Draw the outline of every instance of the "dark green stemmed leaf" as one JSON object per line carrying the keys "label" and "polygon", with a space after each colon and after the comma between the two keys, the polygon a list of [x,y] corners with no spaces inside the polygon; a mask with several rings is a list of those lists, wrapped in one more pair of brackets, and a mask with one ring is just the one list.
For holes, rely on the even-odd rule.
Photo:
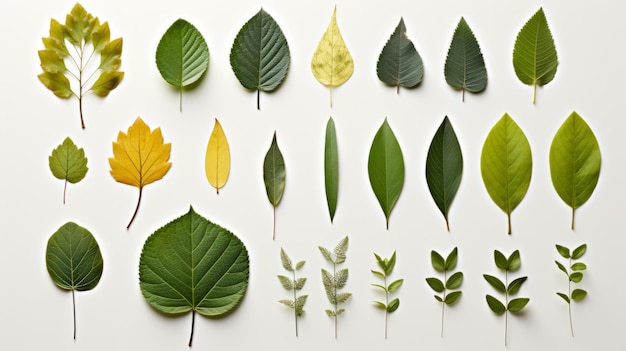
{"label": "dark green stemmed leaf", "polygon": [[454,247],[445,259],[438,253],[432,249],[431,254],[431,264],[436,271],[443,274],[441,278],[429,277],[425,279],[430,288],[440,295],[434,295],[435,300],[441,304],[441,336],[443,339],[444,329],[444,313],[446,305],[450,306],[456,303],[460,298],[462,293],[459,289],[463,281],[464,276],[462,272],[458,271],[449,275],[449,271],[453,270],[456,266],[458,261],[458,248]]}
{"label": "dark green stemmed leaf", "polygon": [[488,283],[493,287],[500,292],[505,293],[507,291],[504,283],[499,279],[491,275],[485,274],[483,274],[483,276]]}
{"label": "dark green stemmed leaf", "polygon": [[444,272],[446,269],[445,261],[443,257],[438,253],[432,249],[431,254],[431,262],[436,271],[440,272]]}
{"label": "dark green stemmed leaf", "polygon": [[71,291],[72,293],[74,324],[74,339],[76,339],[76,316],[75,291],[87,291],[96,287],[101,277],[103,269],[103,259],[98,244],[92,234],[86,229],[72,222],[68,222],[62,226],[49,238],[46,250],[46,266],[49,274],[55,285],[62,289]]}
{"label": "dark green stemmed leaf", "polygon": [[508,311],[509,311],[513,313],[517,313],[521,311],[528,303],[529,302],[529,298],[517,298],[510,301],[509,302],[507,307]]}
{"label": "dark green stemmed leaf", "polygon": [[164,80],[180,90],[180,109],[182,113],[182,98],[183,88],[197,82],[204,74],[207,71],[209,63],[209,51],[207,43],[202,35],[195,26],[183,19],[179,19],[170,26],[162,37],[157,47],[156,56],[156,64],[159,71]]}
{"label": "dark green stemmed leaf", "polygon": [[564,258],[568,259],[571,257],[569,249],[566,247],[556,244],[556,248],[559,254]]}
{"label": "dark green stemmed leaf", "polygon": [[508,261],[505,255],[500,252],[501,251],[495,250],[494,251],[494,260],[497,267],[504,270],[508,269]]}
{"label": "dark green stemmed leaf", "polygon": [[452,87],[462,91],[462,99],[464,102],[465,91],[474,92],[479,92],[485,90],[487,83],[487,72],[483,56],[475,36],[467,23],[462,16],[453,35],[444,68],[444,73],[447,83]]}
{"label": "dark green stemmed leaf", "polygon": [[566,259],[565,264],[555,260],[555,263],[560,271],[561,271],[568,277],[568,282],[567,293],[557,292],[558,296],[565,300],[568,305],[568,311],[571,336],[574,337],[574,333],[572,313],[572,301],[578,302],[585,298],[587,292],[582,289],[573,289],[571,285],[582,281],[584,276],[583,271],[587,270],[587,265],[582,262],[573,262],[583,256],[587,248],[586,244],[581,245],[572,250],[570,256],[570,249],[564,246],[556,244],[556,248],[560,256]]}
{"label": "dark green stemmed leaf", "polygon": [[448,213],[461,181],[463,166],[463,159],[459,143],[455,132],[447,116],[446,116],[434,136],[430,145],[426,162],[426,178],[429,189],[433,199],[444,217],[447,229],[449,229]]}
{"label": "dark green stemmed leaf", "polygon": [[266,191],[268,198],[274,209],[273,239],[275,238],[276,216],[276,208],[281,201],[285,186],[286,180],[286,170],[283,156],[278,146],[276,136],[276,131],[274,133],[271,145],[265,157],[263,167],[263,174]]}
{"label": "dark green stemmed leaf", "polygon": [[515,250],[509,257],[507,260],[507,270],[511,272],[513,272],[517,270],[521,267],[521,259],[519,250]]}
{"label": "dark green stemmed leaf", "polygon": [[448,255],[445,261],[445,270],[451,270],[455,268],[457,264],[458,260],[458,249],[456,246]]}
{"label": "dark green stemmed leaf", "polygon": [[290,50],[286,39],[280,27],[271,16],[261,8],[259,12],[250,19],[241,29],[235,39],[230,52],[230,64],[237,78],[246,89],[257,91],[257,109],[260,109],[260,91],[268,92],[275,90],[281,83],[287,74],[290,64]]}
{"label": "dark green stemmed leaf", "polygon": [[500,315],[506,312],[506,307],[496,298],[490,295],[486,295],[486,300],[490,309],[495,313],[498,315]]}
{"label": "dark green stemmed leaf", "polygon": [[229,312],[240,302],[248,286],[249,274],[249,259],[247,249],[239,238],[231,232],[199,215],[191,207],[187,213],[163,226],[147,238],[142,249],[139,265],[139,278],[141,292],[148,303],[159,311],[170,314],[180,314],[192,311],[192,326],[189,346],[192,346],[195,317],[196,312],[205,316],[220,316]]}
{"label": "dark green stemmed leaf", "polygon": [[456,272],[449,277],[445,284],[445,288],[448,289],[455,289],[459,288],[462,283],[463,279],[463,273],[461,272]]}
{"label": "dark green stemmed leaf", "polygon": [[73,184],[79,182],[85,177],[88,170],[86,157],[83,148],[78,148],[68,136],[61,145],[54,149],[48,159],[49,163],[49,167],[52,173],[57,179],[64,180],[63,202],[65,205],[65,199],[67,184],[69,182]]}
{"label": "dark green stemmed leaf", "polygon": [[572,257],[570,258],[574,259],[578,259],[579,258],[586,252],[587,246],[586,244],[583,244],[573,250]]}
{"label": "dark green stemmed leaf", "polygon": [[420,56],[412,42],[408,37],[402,17],[394,32],[380,53],[377,64],[377,74],[379,79],[386,84],[397,87],[397,92],[399,92],[400,86],[407,87],[414,87],[422,81],[423,75],[423,63]]}
{"label": "dark green stemmed leaf", "polygon": [[440,293],[444,291],[445,288],[444,283],[440,280],[436,278],[426,278],[426,281],[429,286],[436,292]]}
{"label": "dark green stemmed leaf", "polygon": [[325,137],[324,162],[325,188],[327,201],[331,222],[333,221],[336,210],[338,194],[338,181],[339,174],[338,155],[336,133],[334,120],[331,116],[327,123]]}

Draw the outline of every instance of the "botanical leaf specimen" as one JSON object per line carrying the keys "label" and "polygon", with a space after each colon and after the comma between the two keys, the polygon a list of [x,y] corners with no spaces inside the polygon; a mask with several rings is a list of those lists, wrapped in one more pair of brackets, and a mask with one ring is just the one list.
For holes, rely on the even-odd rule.
{"label": "botanical leaf specimen", "polygon": [[78,148],[69,137],[65,137],[64,142],[54,149],[48,159],[49,163],[49,167],[53,175],[60,180],[64,180],[63,202],[65,205],[65,199],[67,184],[69,182],[73,184],[79,182],[85,177],[88,170],[87,161],[83,148]]}
{"label": "botanical leaf specimen", "polygon": [[451,271],[455,269],[458,259],[458,249],[455,247],[448,255],[445,259],[436,251],[431,251],[431,262],[434,269],[438,272],[443,274],[443,281],[435,277],[426,278],[427,283],[437,294],[433,295],[437,301],[441,303],[441,336],[443,339],[444,321],[444,313],[446,305],[453,305],[458,301],[462,294],[461,290],[458,290],[463,280],[463,273],[459,271],[448,276],[448,271]]}
{"label": "botanical leaf specimen", "polygon": [[169,314],[182,314],[192,311],[192,322],[189,346],[192,346],[196,312],[205,316],[221,316],[233,309],[241,300],[248,286],[249,274],[249,256],[246,248],[240,239],[228,230],[210,221],[198,214],[191,207],[187,213],[171,221],[153,233],[146,239],[140,256],[139,271],[140,289],[147,302],[159,311]]}
{"label": "botanical leaf specimen", "polygon": [[314,76],[319,82],[330,89],[330,105],[332,108],[332,88],[340,85],[346,82],[350,77],[354,70],[354,62],[347,48],[339,30],[336,19],[336,8],[335,6],[328,28],[320,41],[312,59],[311,68]]}
{"label": "botanical leaf specimen", "polygon": [[484,143],[481,155],[481,172],[484,184],[492,200],[507,214],[508,222],[508,233],[511,234],[511,213],[517,207],[524,197],[530,184],[532,169],[532,157],[529,143],[524,133],[509,115],[505,114],[496,124],[489,133]]}
{"label": "botanical leaf specimen", "polygon": [[207,178],[209,182],[216,190],[217,194],[219,194],[219,190],[224,186],[228,178],[230,171],[230,151],[227,139],[222,127],[218,120],[215,118],[215,125],[208,142],[205,161],[205,169]]}
{"label": "botanical leaf specimen", "polygon": [[71,291],[72,295],[74,328],[73,331],[73,336],[76,340],[76,314],[75,291],[87,291],[96,287],[101,277],[103,269],[103,259],[98,244],[92,234],[86,229],[72,222],[67,222],[58,229],[48,240],[46,251],[46,266],[53,283],[62,289]]}
{"label": "botanical leaf specimen", "polygon": [[276,132],[274,132],[272,142],[264,160],[263,169],[263,174],[266,191],[269,201],[273,207],[273,233],[272,238],[275,239],[276,217],[276,208],[279,204],[282,198],[284,191],[286,179],[286,170],[283,156],[278,146],[276,136]]}
{"label": "botanical leaf specimen", "polygon": [[408,37],[403,19],[402,17],[394,32],[380,53],[377,64],[377,74],[379,79],[386,84],[397,87],[397,93],[399,93],[400,86],[405,87],[414,87],[422,81],[423,75],[423,62],[413,43]]}
{"label": "botanical leaf specimen", "polygon": [[334,318],[335,330],[335,338],[337,338],[338,322],[338,316],[344,313],[345,309],[337,307],[349,300],[352,294],[348,292],[338,292],[344,288],[347,282],[349,272],[347,268],[337,270],[337,266],[344,263],[347,257],[346,255],[349,244],[348,235],[342,239],[332,251],[318,245],[318,247],[322,255],[326,261],[332,264],[333,269],[331,273],[325,269],[321,270],[322,276],[322,280],[328,300],[334,308],[325,310],[326,313],[329,317]]}
{"label": "botanical leaf specimen", "polygon": [[162,37],[157,47],[156,56],[156,65],[161,75],[166,82],[179,89],[180,93],[180,110],[182,113],[182,98],[183,88],[197,82],[204,74],[207,71],[209,63],[209,51],[208,46],[204,38],[197,28],[190,23],[182,19],[178,19],[169,27]]}
{"label": "botanical leaf specimen", "polygon": [[551,177],[554,188],[563,201],[572,208],[572,214],[571,229],[574,230],[574,214],[576,209],[584,204],[591,196],[598,182],[601,164],[601,157],[598,142],[593,132],[588,125],[576,112],[572,112],[556,133],[552,142],[549,156]]}
{"label": "botanical leaf specimen", "polygon": [[[108,22],[100,23],[99,19],[86,11],[80,4],[76,4],[67,16],[64,25],[52,18],[50,24],[50,36],[42,39],[45,48],[38,52],[43,72],[37,76],[41,82],[59,98],[66,99],[72,97],[78,98],[81,127],[85,128],[83,116],[83,98],[90,92],[100,97],[105,97],[123,80],[124,72],[119,71],[121,64],[121,57],[123,42],[121,37],[110,41],[110,31]],[[75,81],[74,88],[70,80]],[[95,62],[99,58],[99,63]]]}
{"label": "botanical leaf specimen", "polygon": [[327,201],[331,222],[333,221],[336,210],[338,194],[338,178],[339,176],[338,155],[336,133],[334,120],[331,116],[327,123],[325,137],[324,162],[325,188]]}
{"label": "botanical leaf specimen", "polygon": [[306,282],[307,278],[303,277],[298,279],[296,276],[296,271],[299,271],[304,265],[306,261],[300,261],[294,266],[291,260],[282,247],[280,255],[283,268],[292,274],[292,278],[282,275],[277,276],[282,286],[287,290],[293,292],[293,300],[289,299],[283,299],[278,302],[294,310],[295,328],[295,334],[298,338],[298,318],[304,315],[304,306],[309,295],[302,295],[298,296],[298,292],[303,288]]}
{"label": "botanical leaf specimen", "polygon": [[378,254],[374,253],[380,271],[375,270],[371,270],[372,273],[383,280],[383,284],[370,284],[384,291],[385,295],[385,302],[375,301],[374,300],[375,306],[385,311],[385,340],[387,337],[387,326],[388,314],[392,313],[398,309],[400,302],[399,297],[389,301],[389,294],[395,293],[403,283],[403,279],[398,279],[387,284],[387,279],[394,269],[396,262],[396,254],[395,250],[390,258],[381,258]]}
{"label": "botanical leaf specimen", "polygon": [[121,183],[133,186],[139,188],[139,196],[136,208],[130,221],[127,226],[129,228],[136,216],[141,202],[143,187],[160,179],[167,173],[171,166],[171,162],[168,162],[170,155],[171,143],[165,143],[161,131],[160,126],[151,131],[149,126],[138,116],[133,125],[128,128],[127,134],[121,131],[118,134],[117,141],[112,143],[113,153],[113,157],[109,158],[110,173],[115,180]]}
{"label": "botanical leaf specimen", "polygon": [[509,272],[516,272],[521,266],[521,260],[519,250],[515,250],[508,258],[498,250],[494,250],[494,259],[496,266],[500,269],[505,271],[505,281],[503,282],[497,277],[483,273],[483,276],[490,285],[505,296],[505,302],[503,303],[498,299],[491,295],[486,295],[486,300],[489,307],[495,314],[500,315],[505,314],[505,323],[504,344],[507,345],[508,325],[508,316],[509,312],[515,314],[520,312],[529,302],[530,298],[514,298],[510,299],[511,296],[517,294],[523,283],[527,280],[526,276],[517,278],[509,283]]}
{"label": "botanical leaf specimen", "polygon": [[584,299],[587,295],[587,291],[580,289],[572,289],[572,283],[579,283],[583,278],[583,271],[587,269],[586,263],[578,262],[574,262],[584,255],[588,245],[583,244],[574,249],[570,254],[569,248],[557,244],[556,248],[559,254],[568,261],[565,265],[555,260],[555,263],[560,271],[561,270],[567,277],[568,281],[568,292],[566,293],[557,292],[557,295],[561,297],[568,305],[568,309],[570,329],[573,338],[574,336],[571,305],[572,301],[578,302]]}
{"label": "botanical leaf specimen", "polygon": [[375,136],[370,150],[368,162],[368,171],[371,186],[381,206],[386,218],[386,227],[388,230],[389,224],[389,219],[391,212],[397,201],[403,188],[405,171],[402,152],[399,144],[385,117],[384,122],[377,132]]}
{"label": "botanical leaf specimen", "polygon": [[261,8],[259,12],[248,21],[241,29],[235,39],[230,52],[230,64],[239,82],[247,89],[257,90],[257,109],[260,109],[260,91],[269,92],[275,90],[281,83],[287,74],[290,64],[290,50],[286,39],[280,27],[272,17]]}
{"label": "botanical leaf specimen", "polygon": [[485,90],[487,83],[487,73],[485,64],[480,47],[471,29],[462,16],[453,35],[452,41],[449,48],[444,68],[444,73],[447,83],[452,87],[462,91],[462,99],[464,102],[465,91],[474,92],[479,92]]}
{"label": "botanical leaf specimen", "polygon": [[515,42],[513,54],[513,65],[517,76],[521,82],[527,85],[533,85],[533,105],[536,101],[536,89],[538,85],[542,86],[552,81],[556,73],[558,64],[558,59],[555,44],[543,10],[541,7],[526,23],[522,28],[518,34]]}
{"label": "botanical leaf specimen", "polygon": [[434,201],[444,217],[448,231],[449,229],[448,213],[453,200],[456,194],[461,181],[463,168],[463,159],[459,143],[455,132],[447,116],[446,116],[432,139],[429,149],[426,162],[426,178],[429,189]]}

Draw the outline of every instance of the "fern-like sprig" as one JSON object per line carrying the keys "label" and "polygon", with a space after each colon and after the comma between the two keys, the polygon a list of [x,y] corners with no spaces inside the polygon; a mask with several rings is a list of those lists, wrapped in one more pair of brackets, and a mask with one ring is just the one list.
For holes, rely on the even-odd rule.
{"label": "fern-like sprig", "polygon": [[304,306],[309,295],[302,295],[298,296],[297,292],[303,288],[307,279],[306,277],[298,278],[296,276],[296,271],[300,270],[304,265],[306,261],[298,261],[294,267],[291,260],[282,247],[281,250],[280,255],[282,264],[285,270],[292,273],[292,278],[282,275],[277,276],[282,286],[287,290],[293,292],[293,300],[289,299],[283,299],[278,302],[294,310],[295,328],[295,334],[298,338],[298,318],[304,315]]}
{"label": "fern-like sprig", "polygon": [[325,260],[332,264],[333,270],[332,274],[325,269],[321,269],[322,280],[329,302],[333,305],[333,309],[329,309],[325,310],[326,314],[330,317],[334,318],[335,328],[335,338],[337,338],[338,322],[338,316],[344,313],[345,309],[337,307],[349,300],[352,294],[348,292],[337,292],[344,288],[347,282],[349,273],[347,268],[337,270],[337,266],[345,262],[349,242],[348,235],[337,244],[332,252],[324,247],[318,247]]}
{"label": "fern-like sprig", "polygon": [[446,305],[453,305],[458,301],[462,294],[461,290],[457,290],[463,282],[463,273],[459,271],[448,277],[448,271],[455,269],[458,259],[458,250],[456,246],[445,259],[438,253],[435,250],[431,251],[431,262],[434,269],[438,272],[443,274],[443,281],[434,277],[425,278],[427,283],[435,292],[442,295],[434,295],[434,298],[441,303],[441,336],[443,339],[444,327],[444,313]]}
{"label": "fern-like sprig", "polygon": [[582,244],[573,250],[570,255],[570,251],[566,246],[556,245],[556,248],[559,254],[564,258],[568,260],[567,265],[569,269],[563,264],[555,260],[555,263],[560,270],[565,273],[568,279],[568,294],[557,292],[557,295],[561,297],[568,305],[568,309],[570,329],[572,337],[574,336],[572,317],[571,302],[578,302],[582,300],[587,296],[587,292],[582,289],[572,289],[572,283],[578,283],[583,279],[583,275],[582,271],[588,269],[585,263],[572,261],[577,260],[586,252],[587,246],[586,244]]}
{"label": "fern-like sprig", "polygon": [[403,283],[403,279],[399,279],[387,284],[387,279],[394,269],[396,262],[396,253],[395,250],[390,258],[381,258],[378,254],[374,253],[377,263],[381,270],[382,271],[371,270],[372,273],[383,280],[383,285],[377,284],[370,284],[384,291],[385,295],[385,302],[374,301],[375,305],[385,311],[385,324],[384,331],[385,339],[387,338],[388,322],[388,314],[392,313],[398,309],[400,302],[399,298],[396,298],[389,302],[389,294],[394,293]]}

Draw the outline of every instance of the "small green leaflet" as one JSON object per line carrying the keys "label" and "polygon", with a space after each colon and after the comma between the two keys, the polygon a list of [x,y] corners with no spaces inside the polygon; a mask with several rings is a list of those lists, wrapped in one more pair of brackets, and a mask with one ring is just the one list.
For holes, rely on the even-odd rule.
{"label": "small green leaflet", "polygon": [[587,295],[587,291],[582,289],[572,289],[572,283],[579,283],[583,278],[583,271],[587,269],[587,265],[581,262],[573,262],[583,256],[587,249],[587,245],[583,244],[574,249],[571,254],[569,248],[557,244],[556,249],[561,256],[568,261],[564,264],[556,260],[555,263],[560,271],[561,271],[566,275],[568,282],[568,293],[557,292],[556,294],[564,300],[568,305],[568,311],[571,336],[574,337],[573,323],[572,318],[572,302],[581,302]]}
{"label": "small green leaflet", "polygon": [[370,183],[385,215],[386,219],[386,227],[388,230],[389,224],[389,219],[391,212],[399,197],[404,184],[404,177],[405,173],[403,155],[399,144],[385,117],[384,122],[377,132],[372,143],[369,155],[368,164],[368,170]]}
{"label": "small green leaflet", "polygon": [[72,293],[74,328],[73,333],[76,340],[76,314],[75,291],[87,291],[96,287],[101,277],[103,269],[103,259],[98,244],[92,234],[86,229],[72,222],[67,222],[62,226],[49,238],[46,250],[46,266],[49,274],[55,285],[62,289],[71,291]]}
{"label": "small green leaflet", "polygon": [[67,183],[77,183],[85,177],[88,170],[87,161],[88,161],[82,148],[78,148],[69,137],[65,137],[64,142],[54,149],[48,159],[49,163],[49,167],[53,175],[60,180],[64,180],[63,202],[65,205]]}
{"label": "small green leaflet", "polygon": [[487,72],[483,56],[475,36],[471,29],[462,16],[453,35],[444,68],[444,73],[447,83],[452,87],[462,91],[462,99],[464,102],[465,91],[474,92],[479,92],[485,89],[487,84]]}
{"label": "small green leaflet", "polygon": [[385,294],[385,302],[374,301],[375,306],[385,311],[385,324],[384,331],[385,339],[387,339],[387,335],[388,327],[387,322],[389,314],[394,312],[399,308],[400,302],[399,297],[389,301],[389,295],[397,291],[403,283],[404,279],[398,279],[388,284],[387,281],[388,276],[392,273],[396,263],[396,253],[395,250],[390,258],[381,258],[378,254],[374,253],[380,271],[372,270],[370,271],[377,277],[382,279],[384,285],[376,284],[370,284],[373,286],[382,290]]}
{"label": "small green leaflet", "polygon": [[275,90],[281,83],[287,74],[290,64],[290,53],[287,41],[280,27],[271,16],[261,8],[259,12],[248,21],[241,29],[235,39],[230,52],[230,64],[237,78],[246,89],[257,90],[257,109],[260,109],[260,91],[268,92]]}
{"label": "small green leaflet", "polygon": [[226,229],[206,219],[198,214],[191,207],[187,213],[163,226],[148,237],[144,243],[139,262],[139,278],[141,292],[148,303],[161,312],[169,314],[181,314],[192,311],[192,324],[189,346],[192,346],[195,317],[196,312],[205,316],[220,316],[229,312],[240,302],[248,286],[249,274],[249,259],[247,249],[238,237]]}
{"label": "small green leaflet", "polygon": [[456,246],[448,255],[445,260],[439,253],[433,250],[431,252],[431,263],[434,269],[438,272],[443,273],[443,280],[435,277],[426,278],[427,283],[437,294],[434,295],[435,300],[441,303],[441,330],[440,335],[443,339],[444,331],[444,313],[446,305],[450,306],[455,304],[462,297],[462,291],[458,290],[462,283],[464,277],[462,272],[458,271],[449,276],[448,275],[448,271],[454,270],[458,261],[458,249]]}
{"label": "small green leaflet", "polygon": [[298,271],[304,266],[305,262],[304,260],[296,263],[295,268],[291,260],[283,248],[281,248],[280,255],[283,268],[292,274],[292,277],[288,277],[283,275],[277,275],[278,279],[283,287],[287,290],[293,292],[293,300],[289,299],[283,299],[278,302],[294,310],[295,328],[295,334],[298,338],[298,318],[304,316],[304,306],[309,295],[302,295],[298,296],[298,291],[302,290],[307,280],[305,277],[299,278],[296,277],[296,271]]}
{"label": "small green leaflet", "polygon": [[327,122],[325,140],[324,163],[325,184],[326,196],[331,222],[333,221],[336,210],[338,193],[338,176],[339,178],[338,169],[338,155],[336,135],[335,124],[333,119],[331,116]]}
{"label": "small green leaflet", "polygon": [[169,27],[162,37],[157,47],[156,54],[156,65],[161,75],[166,82],[179,89],[180,93],[180,110],[182,113],[182,100],[183,88],[195,83],[204,75],[208,68],[209,62],[209,51],[207,43],[201,33],[190,23],[182,19],[178,19]]}
{"label": "small green leaflet", "polygon": [[434,201],[444,217],[448,231],[449,227],[448,215],[451,204],[456,194],[461,181],[463,168],[463,159],[459,143],[453,128],[447,116],[446,116],[437,131],[430,145],[426,162],[426,178],[429,189]]}
{"label": "small green leaflet", "polygon": [[423,62],[412,41],[408,38],[403,18],[401,18],[399,23],[394,32],[380,53],[377,64],[377,74],[379,79],[386,84],[397,87],[397,93],[399,93],[400,86],[407,87],[414,87],[422,81],[423,75]]}
{"label": "small green leaflet", "polygon": [[565,121],[554,136],[551,146],[549,156],[551,177],[554,188],[563,201],[572,208],[571,230],[574,230],[574,214],[576,209],[584,204],[591,196],[598,182],[601,164],[601,157],[598,142],[593,132],[586,122],[574,110]]}
{"label": "small green leaflet", "polygon": [[338,324],[338,316],[344,313],[345,309],[337,307],[351,299],[352,293],[346,292],[338,292],[346,286],[349,274],[348,268],[338,269],[337,266],[345,262],[349,245],[349,239],[347,235],[336,245],[332,252],[324,247],[318,246],[323,258],[333,266],[332,273],[325,269],[321,269],[322,276],[322,280],[328,300],[333,305],[333,309],[326,309],[325,311],[328,316],[334,319],[335,329],[335,339],[337,338]]}
{"label": "small green leaflet", "polygon": [[481,172],[484,184],[492,200],[507,214],[508,224],[508,233],[511,234],[511,213],[517,207],[524,197],[529,187],[532,173],[532,156],[529,143],[524,133],[511,117],[507,113],[496,123],[489,133],[484,143],[481,155]]}
{"label": "small green leaflet", "polygon": [[263,169],[263,174],[266,191],[269,201],[273,207],[273,233],[272,238],[275,239],[276,217],[276,208],[281,201],[285,186],[286,180],[286,170],[283,156],[278,146],[276,136],[276,132],[274,132],[272,142],[264,160]]}
{"label": "small green leaflet", "polygon": [[556,74],[558,63],[558,59],[555,44],[543,10],[541,7],[526,23],[519,32],[516,39],[513,52],[513,65],[517,76],[523,84],[533,85],[533,104],[536,103],[536,89],[538,85],[542,86],[552,81]]}

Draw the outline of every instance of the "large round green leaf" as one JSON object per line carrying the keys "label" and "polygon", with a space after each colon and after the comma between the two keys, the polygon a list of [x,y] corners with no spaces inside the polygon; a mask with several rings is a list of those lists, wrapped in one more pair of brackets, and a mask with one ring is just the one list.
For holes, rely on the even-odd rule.
{"label": "large round green leaf", "polygon": [[377,74],[379,79],[385,83],[397,87],[397,92],[401,86],[406,87],[414,87],[422,81],[423,75],[423,62],[413,43],[408,37],[406,33],[406,28],[402,17],[400,22],[381,52],[378,59],[377,66]]}

